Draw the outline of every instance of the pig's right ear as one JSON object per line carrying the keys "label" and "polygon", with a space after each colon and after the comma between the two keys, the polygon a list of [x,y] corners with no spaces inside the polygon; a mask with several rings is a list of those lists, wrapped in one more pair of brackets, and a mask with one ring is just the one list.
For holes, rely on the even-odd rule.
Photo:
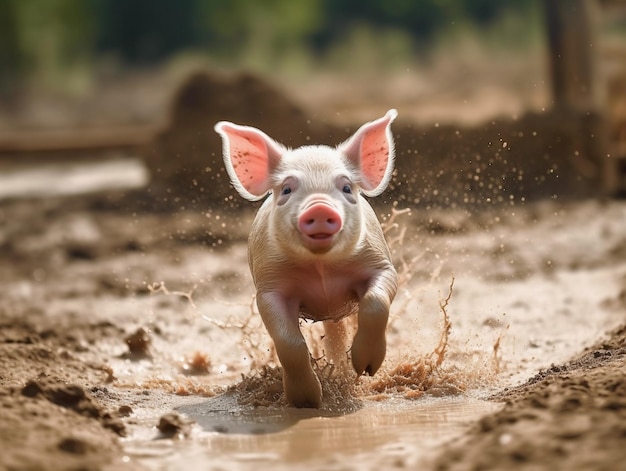
{"label": "pig's right ear", "polygon": [[230,122],[223,121],[216,124],[215,130],[223,139],[223,156],[226,168],[234,187],[242,197],[252,201],[262,199],[271,190],[271,174],[278,164],[286,149],[256,128],[236,125]]}

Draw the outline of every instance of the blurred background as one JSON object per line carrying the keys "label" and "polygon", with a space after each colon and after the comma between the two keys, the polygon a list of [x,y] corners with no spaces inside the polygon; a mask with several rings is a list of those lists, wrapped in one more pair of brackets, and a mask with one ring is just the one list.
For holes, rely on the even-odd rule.
{"label": "blurred background", "polygon": [[[211,127],[219,119],[229,119],[257,126],[291,146],[313,141],[335,144],[361,123],[378,117],[393,106],[399,110],[398,136],[399,168],[392,200],[403,198],[410,202],[479,203],[568,194],[619,193],[626,110],[626,5],[621,0],[371,0],[263,0],[161,0],[0,0],[0,168],[6,171],[0,185],[9,195],[8,169],[16,164],[40,164],[61,159],[109,161],[134,155],[147,165],[99,167],[90,173],[121,172],[129,180],[105,176],[122,186],[142,186],[150,179],[156,194],[173,193],[194,201],[190,193],[214,193],[216,202],[225,199],[230,190],[209,192],[201,181],[223,183],[218,140]],[[487,189],[473,185],[477,155],[485,170],[498,167],[490,181],[509,178],[523,183]],[[431,187],[433,179],[452,190],[444,197]],[[556,167],[560,180],[556,187],[546,182]],[[523,161],[542,164],[520,174]],[[416,162],[421,162],[421,177],[411,175]],[[100,187],[87,179],[83,189]]]}
{"label": "blurred background", "polygon": [[[457,95],[439,98],[458,99],[468,92],[468,81],[474,73],[487,80],[478,89],[516,87],[522,96],[500,106],[504,111],[519,111],[521,105],[538,107],[545,103],[545,31],[540,0],[484,0],[473,2],[458,0],[376,1],[272,0],[261,2],[242,0],[227,2],[204,0],[138,0],[131,2],[120,0],[1,0],[0,76],[3,126],[76,124],[79,120],[129,122],[153,121],[164,92],[192,68],[251,70],[287,88],[310,105],[317,103],[320,97],[311,98],[311,87],[325,99],[338,99],[342,111],[362,98],[377,99],[375,94],[408,93],[411,99],[435,92]],[[470,120],[484,118],[488,111],[477,110],[455,117]],[[439,118],[436,109],[414,111],[423,118]],[[446,83],[434,83],[430,80],[435,73]],[[86,101],[91,105],[94,116],[87,116]],[[45,112],[43,108],[60,107],[59,112]],[[488,103],[492,114],[499,106]],[[346,97],[348,89],[354,96]]]}

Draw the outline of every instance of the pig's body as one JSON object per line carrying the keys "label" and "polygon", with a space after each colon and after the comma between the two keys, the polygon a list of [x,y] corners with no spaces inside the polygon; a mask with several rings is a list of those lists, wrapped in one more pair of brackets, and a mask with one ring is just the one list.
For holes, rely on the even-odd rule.
{"label": "pig's body", "polygon": [[374,281],[387,275],[389,285],[386,289],[390,292],[395,290],[395,272],[387,246],[379,223],[370,205],[364,199],[360,204],[366,226],[363,232],[369,235],[359,242],[353,251],[342,253],[332,253],[325,257],[315,257],[288,255],[275,243],[270,230],[273,211],[273,199],[271,195],[259,211],[252,227],[249,243],[249,264],[257,290],[257,295],[267,292],[275,292],[297,303],[299,315],[315,321],[338,320],[357,311],[359,300],[363,297]]}
{"label": "pig's body", "polygon": [[361,193],[372,196],[379,194],[386,186],[391,174],[393,159],[393,144],[389,126],[396,112],[391,110],[385,117],[365,125],[350,139],[336,149],[324,146],[308,146],[293,150],[285,149],[258,130],[221,122],[215,127],[224,139],[224,159],[235,188],[247,199],[259,199],[271,192],[257,214],[249,238],[249,263],[257,291],[257,306],[274,344],[283,368],[284,387],[288,401],[296,407],[320,407],[322,394],[320,383],[312,368],[308,349],[299,327],[299,317],[325,322],[327,336],[336,337],[337,321],[358,311],[358,328],[351,347],[352,364],[357,374],[374,374],[384,360],[386,348],[385,332],[390,305],[397,290],[397,276],[379,223],[372,209]]}

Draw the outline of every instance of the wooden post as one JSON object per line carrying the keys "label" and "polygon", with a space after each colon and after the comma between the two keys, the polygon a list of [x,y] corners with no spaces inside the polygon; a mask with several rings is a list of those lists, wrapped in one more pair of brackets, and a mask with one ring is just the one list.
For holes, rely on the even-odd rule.
{"label": "wooden post", "polygon": [[608,130],[600,85],[600,81],[596,75],[596,63],[599,50],[594,28],[599,0],[544,0],[550,64],[554,111],[562,123],[571,123],[570,134],[573,156],[570,164],[578,167],[579,174],[594,185],[601,186],[604,193],[613,194],[620,185],[623,178],[616,165],[618,160],[608,158]]}
{"label": "wooden post", "polygon": [[545,0],[545,8],[551,71],[552,90],[555,108],[593,109],[597,107],[597,96],[594,72],[594,57],[597,46],[594,41],[592,21],[594,14],[596,0]]}

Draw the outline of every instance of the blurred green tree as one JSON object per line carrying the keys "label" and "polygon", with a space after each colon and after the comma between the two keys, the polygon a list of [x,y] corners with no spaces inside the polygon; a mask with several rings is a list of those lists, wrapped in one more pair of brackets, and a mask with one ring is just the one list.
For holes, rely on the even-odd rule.
{"label": "blurred green tree", "polygon": [[34,0],[0,0],[0,99],[6,101],[15,94],[15,86],[28,78],[49,83],[66,82],[69,70],[88,69],[102,54],[111,54],[120,58],[124,63],[142,65],[159,62],[183,50],[206,51],[222,60],[252,64],[262,62],[269,68],[283,56],[303,50],[325,52],[338,40],[345,40],[357,28],[370,27],[375,37],[377,31],[399,31],[403,38],[411,38],[416,44],[423,42],[463,21],[485,24],[495,20],[504,12],[526,12],[529,6],[536,5],[540,0],[337,0]]}
{"label": "blurred green tree", "polygon": [[0,105],[9,106],[14,106],[17,102],[19,90],[19,81],[22,77],[23,69],[18,33],[16,3],[19,0],[0,0]]}
{"label": "blurred green tree", "polygon": [[154,63],[182,49],[192,47],[197,43],[199,22],[197,16],[199,0],[91,0],[94,14],[97,19],[97,30],[96,49],[98,53],[113,53],[126,62],[139,64]]}
{"label": "blurred green tree", "polygon": [[210,34],[210,38],[216,45],[223,41],[236,46],[246,46],[257,40],[270,40],[277,47],[283,47],[287,41],[298,41],[319,28],[322,22],[322,12],[320,0],[301,0],[297,2],[282,0],[266,0],[262,2],[255,0],[233,0],[229,2],[225,2],[218,0],[198,0],[201,16],[205,19],[204,24]]}
{"label": "blurred green tree", "polygon": [[89,2],[80,0],[0,0],[0,87],[7,93],[16,94],[28,80],[44,84],[64,81],[67,70],[84,66],[92,60],[94,20]]}
{"label": "blurred green tree", "polygon": [[483,25],[495,20],[504,11],[527,12],[529,7],[537,4],[538,0],[447,0],[320,0],[323,4],[324,17],[328,20],[316,33],[314,40],[318,47],[325,47],[350,29],[351,24],[364,21],[375,27],[390,27],[404,30],[414,37],[416,41],[428,41],[434,33],[451,28],[458,21],[468,21]]}

